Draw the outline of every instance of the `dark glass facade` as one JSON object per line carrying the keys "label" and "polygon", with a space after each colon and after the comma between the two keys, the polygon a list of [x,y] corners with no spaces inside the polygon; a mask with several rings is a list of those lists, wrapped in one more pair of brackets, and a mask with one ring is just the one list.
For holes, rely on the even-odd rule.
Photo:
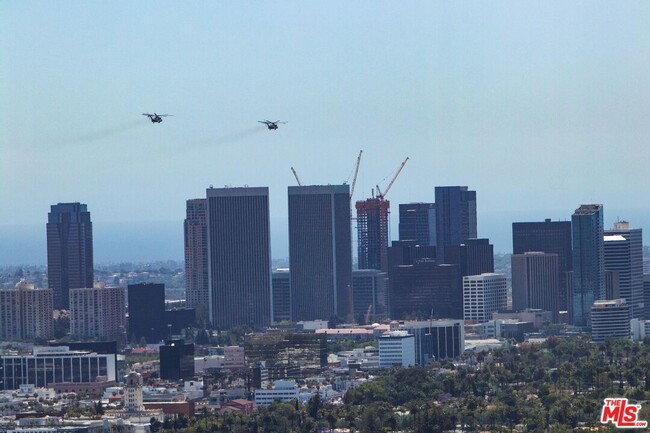
{"label": "dark glass facade", "polygon": [[272,284],[273,314],[274,322],[291,321],[291,294],[290,271],[286,269],[281,270],[277,270],[272,273]]}
{"label": "dark glass facade", "polygon": [[299,333],[277,330],[271,330],[267,333],[249,334],[245,336],[245,354],[247,365],[256,365],[265,360],[270,376],[282,378],[281,372],[295,372],[296,374],[315,373],[319,372],[327,366],[327,343],[325,334],[315,334]]}
{"label": "dark glass facade", "polygon": [[388,316],[388,274],[379,270],[369,269],[361,269],[353,271],[352,276],[352,287],[353,295],[354,315],[358,323],[363,323],[367,318],[371,323],[377,321],[384,319]]}
{"label": "dark glass facade", "polygon": [[408,203],[399,205],[399,227],[399,241],[412,240],[421,245],[436,245],[435,203]]}
{"label": "dark glass facade", "polygon": [[165,289],[164,284],[146,283],[128,285],[128,309],[129,313],[128,326],[129,327],[128,334],[129,339],[139,342],[143,336],[147,343],[156,343],[167,337],[168,331],[167,325],[165,322]]}
{"label": "dark glass facade", "polygon": [[186,343],[182,340],[166,340],[164,345],[160,346],[159,350],[160,354],[160,378],[164,380],[174,381],[191,379],[194,375],[194,344]]}
{"label": "dark glass facade", "polygon": [[599,204],[580,205],[572,216],[573,264],[573,325],[585,327],[591,326],[591,311],[594,301],[603,299],[605,295],[604,262],[604,249],[603,206]]}
{"label": "dark glass facade", "polygon": [[404,322],[404,329],[415,336],[416,364],[421,365],[425,365],[430,362],[450,358],[458,358],[464,351],[464,333],[462,321],[436,321],[416,322]]}
{"label": "dark glass facade", "polygon": [[393,267],[389,271],[390,290],[389,301],[391,312],[390,317],[397,320],[406,319],[448,318],[463,319],[463,293],[459,266],[448,264],[439,265],[434,261],[423,260],[411,265],[405,265]]}
{"label": "dark glass facade", "polygon": [[33,384],[37,387],[47,387],[54,383],[69,382],[80,383],[95,382],[98,376],[104,376],[111,380],[116,380],[115,373],[116,368],[113,355],[102,355],[89,353],[71,352],[63,353],[45,353],[26,356],[0,356],[0,385],[5,387],[2,389],[13,390],[17,389],[24,384]]}
{"label": "dark glass facade", "polygon": [[541,252],[551,254],[557,254],[558,258],[559,289],[558,294],[558,311],[568,311],[571,307],[572,299],[568,295],[569,272],[573,270],[572,236],[571,221],[553,221],[547,219],[542,222],[516,222],[512,224],[513,248],[513,254],[523,254],[527,252]]}
{"label": "dark glass facade", "polygon": [[359,269],[373,269],[387,271],[388,265],[387,251],[388,247],[389,216],[390,202],[381,198],[370,198],[364,201],[357,201],[355,206],[357,214],[358,259],[358,265]]}
{"label": "dark glass facade", "polygon": [[451,245],[460,245],[467,239],[477,238],[477,212],[476,191],[471,191],[465,186],[442,186],[440,187],[435,187],[435,212],[437,256],[437,260],[441,263],[446,263],[446,256],[445,247]]}
{"label": "dark glass facade", "polygon": [[268,187],[245,187],[243,188],[211,188],[207,189],[208,213],[208,237],[210,316],[213,326],[223,329],[227,329],[237,326],[251,326],[257,329],[272,324],[271,275],[269,201]]}
{"label": "dark glass facade", "polygon": [[446,262],[450,264],[456,264],[460,266],[461,276],[478,275],[485,273],[490,273],[494,272],[494,262],[493,245],[490,244],[488,239],[466,239],[461,245],[451,245],[446,247]]}
{"label": "dark glass facade", "polygon": [[289,245],[291,276],[291,289],[292,317],[293,321],[322,319],[327,321],[334,315],[351,321],[353,313],[351,284],[352,276],[352,257],[349,185],[329,185],[327,186],[293,186],[288,188]]}
{"label": "dark glass facade", "polygon": [[53,289],[54,309],[69,309],[69,289],[74,288],[82,288],[93,287],[94,280],[92,223],[86,204],[76,203],[60,203],[52,206],[48,218],[48,222],[46,226],[47,240],[48,287]]}

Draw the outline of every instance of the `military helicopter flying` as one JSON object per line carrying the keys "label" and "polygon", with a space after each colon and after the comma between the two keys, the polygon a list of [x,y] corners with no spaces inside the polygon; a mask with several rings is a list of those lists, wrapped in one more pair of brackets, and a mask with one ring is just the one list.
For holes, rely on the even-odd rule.
{"label": "military helicopter flying", "polygon": [[174,115],[168,114],[163,114],[159,115],[155,113],[152,114],[148,113],[142,113],[142,115],[148,116],[150,119],[152,123],[161,123],[162,121],[162,117],[165,117],[172,116]]}
{"label": "military helicopter flying", "polygon": [[266,120],[264,121],[257,121],[266,125],[269,130],[277,130],[278,128],[278,124],[285,124],[288,122],[284,121],[279,121],[279,120],[274,122]]}

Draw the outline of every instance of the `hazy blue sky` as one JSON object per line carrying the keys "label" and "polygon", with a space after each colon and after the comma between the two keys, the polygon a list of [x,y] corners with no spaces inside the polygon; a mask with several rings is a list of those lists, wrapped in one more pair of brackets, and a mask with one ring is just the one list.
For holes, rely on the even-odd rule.
{"label": "hazy blue sky", "polygon": [[[397,238],[397,203],[432,200],[435,185],[467,185],[478,192],[479,236],[494,238],[497,251],[507,251],[510,223],[520,217],[566,219],[580,203],[604,203],[606,227],[618,216],[650,231],[649,204],[648,174],[650,123],[650,2],[547,1],[467,2],[406,1],[237,2],[119,1],[4,1],[0,3],[0,230],[5,253],[15,247],[16,225],[38,227],[44,249],[44,226],[51,203],[77,201],[88,204],[96,232],[128,222],[181,222],[187,198],[204,197],[207,185],[270,186],[275,256],[286,256],[286,186],[296,184],[289,167],[294,166],[305,184],[338,183],[349,180],[358,150],[365,150],[354,199],[365,199],[377,183],[384,187],[406,155],[411,158],[388,196],[393,206],[393,237]],[[160,258],[182,258],[182,229],[168,234],[179,248],[175,257],[159,249]],[[151,124],[141,112],[174,113],[161,124]],[[288,120],[278,131],[266,131],[257,119]],[[102,244],[95,241],[96,256],[102,259]]]}

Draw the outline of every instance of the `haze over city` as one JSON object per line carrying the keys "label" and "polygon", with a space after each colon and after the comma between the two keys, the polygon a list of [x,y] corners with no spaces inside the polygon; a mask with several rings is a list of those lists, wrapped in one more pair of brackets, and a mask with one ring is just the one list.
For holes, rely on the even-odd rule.
{"label": "haze over city", "polygon": [[[489,237],[497,252],[511,252],[510,234],[512,221],[567,219],[580,203],[604,203],[605,228],[619,217],[637,227],[650,228],[649,193],[645,186],[650,110],[649,5],[645,2],[492,2],[485,4],[462,2],[326,2],[311,4],[285,1],[274,4],[232,3],[115,2],[111,3],[4,1],[0,18],[0,51],[3,57],[0,92],[0,264],[45,263],[45,224],[50,205],[60,202],[86,202],[94,220],[96,261],[175,259],[183,255],[182,223],[186,199],[204,197],[206,186],[269,186],[273,257],[287,257],[287,186],[296,184],[289,167],[295,167],[304,184],[335,184],[350,180],[357,152],[364,149],[354,200],[366,199],[377,184],[384,188],[404,157],[411,157],[387,198],[392,202],[391,237],[397,238],[397,204],[415,201],[432,201],[436,185],[466,185],[477,192],[479,237]],[[173,113],[160,124],[151,124],[142,112]],[[289,121],[273,132],[256,121],[265,119]]]}

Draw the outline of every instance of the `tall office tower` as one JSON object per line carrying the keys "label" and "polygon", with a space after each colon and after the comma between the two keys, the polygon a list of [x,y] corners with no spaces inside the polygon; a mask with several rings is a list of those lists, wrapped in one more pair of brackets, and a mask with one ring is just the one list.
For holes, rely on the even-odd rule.
{"label": "tall office tower", "polygon": [[490,273],[494,272],[494,262],[493,245],[489,244],[489,239],[467,239],[459,245],[451,245],[446,247],[446,262],[452,264],[459,264],[462,276],[473,275],[478,275],[484,273]]}
{"label": "tall office tower", "polygon": [[210,317],[213,326],[224,329],[240,326],[264,327],[272,324],[270,222],[269,215],[269,187],[238,187],[234,188],[207,188],[207,201],[209,280],[209,297]]}
{"label": "tall office tower", "polygon": [[388,277],[387,273],[372,269],[361,269],[352,271],[352,289],[353,295],[354,315],[357,319],[358,323],[371,323],[387,317],[388,313],[387,307],[388,301]]}
{"label": "tall office tower", "polygon": [[512,224],[513,248],[513,254],[523,254],[527,252],[542,252],[550,254],[557,254],[558,258],[559,287],[558,298],[558,310],[567,312],[572,306],[572,297],[568,297],[568,285],[570,278],[568,272],[572,271],[573,267],[571,221],[552,221],[546,218],[544,222],[516,222]]}
{"label": "tall office tower", "polygon": [[463,277],[463,308],[464,320],[475,321],[482,323],[492,320],[492,313],[507,309],[507,280],[505,274],[491,273],[486,273],[479,275],[472,275]]}
{"label": "tall office tower", "polygon": [[463,314],[463,298],[459,265],[446,264],[440,265],[431,260],[419,260],[412,264],[401,265],[390,268],[389,273],[389,294],[390,318],[397,320],[409,319],[414,320],[418,319],[422,320],[431,318],[440,319],[448,318],[455,319],[461,319]]}
{"label": "tall office tower", "polygon": [[586,327],[591,326],[590,313],[594,301],[603,299],[605,295],[604,262],[604,253],[603,204],[589,204],[578,207],[572,216],[573,262],[573,325]]}
{"label": "tall office tower", "polygon": [[433,361],[437,361],[449,358],[456,358],[462,355],[464,351],[464,325],[462,320],[428,320],[424,321],[405,321],[402,328],[415,337],[416,365],[425,365]]}
{"label": "tall office tower", "polygon": [[613,300],[621,298],[620,289],[620,272],[616,270],[605,270],[604,277],[605,275],[605,295],[604,300]]}
{"label": "tall office tower", "polygon": [[70,290],[70,330],[72,338],[84,339],[88,338],[111,339],[117,339],[125,337],[126,325],[125,288],[121,287],[106,287],[102,284],[97,284],[92,288],[75,288]]}
{"label": "tall office tower", "polygon": [[632,318],[640,319],[644,318],[643,271],[643,258],[642,229],[631,229],[627,221],[618,221],[611,230],[604,230],[604,258],[605,270],[619,271],[620,298],[624,298],[630,307]]}
{"label": "tall office tower", "polygon": [[0,289],[0,340],[21,340],[48,339],[53,337],[53,293],[52,289],[37,289],[34,285],[21,282],[13,288],[5,289]]}
{"label": "tall office tower", "polygon": [[328,320],[334,315],[352,321],[352,265],[349,185],[329,185],[325,186],[290,186],[288,190],[289,246],[291,273],[291,287],[292,317],[293,321],[321,319]]}
{"label": "tall office tower", "polygon": [[194,308],[198,319],[208,320],[209,301],[208,276],[207,221],[206,223],[207,199],[192,199],[186,201],[186,217],[184,221],[184,245],[186,292],[187,308]]}
{"label": "tall office tower", "polygon": [[643,278],[644,278],[643,282],[644,292],[644,312],[645,320],[650,320],[650,274],[644,274]]}
{"label": "tall office tower", "polygon": [[540,309],[552,312],[553,316],[553,321],[557,323],[559,319],[558,298],[559,286],[558,255],[539,252],[527,252],[523,254],[513,254],[511,258],[512,280],[512,305],[514,310],[521,311],[528,309]]}
{"label": "tall office tower", "polygon": [[168,335],[164,318],[165,308],[165,289],[164,284],[149,283],[129,284],[127,289],[129,318],[128,321],[128,336],[130,340],[138,342],[143,336],[147,343],[158,343]]}
{"label": "tall office tower", "polygon": [[437,259],[439,263],[446,263],[447,259],[445,249],[446,246],[461,245],[466,239],[477,238],[477,219],[476,192],[468,190],[467,186],[445,186],[443,187],[435,187],[435,197],[436,249]]}
{"label": "tall office tower", "polygon": [[291,295],[290,270],[286,268],[279,268],[272,272],[272,294],[273,316],[274,322],[291,321]]}
{"label": "tall office tower", "polygon": [[408,203],[399,205],[399,240],[414,240],[417,244],[436,246],[435,203]]}
{"label": "tall office tower", "polygon": [[160,378],[167,381],[189,380],[195,375],[194,355],[194,343],[188,343],[182,340],[165,340],[165,344],[159,347],[160,359]]}
{"label": "tall office tower", "polygon": [[358,263],[359,269],[375,269],[387,271],[388,265],[387,253],[389,238],[388,232],[389,228],[389,214],[390,202],[382,198],[370,198],[363,201],[357,201],[355,206],[357,213],[358,257]]}
{"label": "tall office tower", "polygon": [[595,343],[604,343],[606,339],[610,338],[615,339],[631,339],[631,309],[624,299],[617,299],[615,300],[603,300],[595,301],[592,307],[591,312],[592,340]]}
{"label": "tall office tower", "polygon": [[408,241],[393,241],[391,246],[388,250],[388,256],[389,270],[395,266],[406,265],[411,265],[420,260],[426,259],[430,261],[434,261],[436,256],[436,246],[427,246],[418,244],[415,240],[410,240]]}
{"label": "tall office tower", "polygon": [[51,210],[48,215],[47,236],[48,282],[50,288],[54,290],[54,309],[69,309],[69,288],[92,287],[94,281],[92,224],[86,204],[82,204],[78,203],[61,203],[51,206]]}

